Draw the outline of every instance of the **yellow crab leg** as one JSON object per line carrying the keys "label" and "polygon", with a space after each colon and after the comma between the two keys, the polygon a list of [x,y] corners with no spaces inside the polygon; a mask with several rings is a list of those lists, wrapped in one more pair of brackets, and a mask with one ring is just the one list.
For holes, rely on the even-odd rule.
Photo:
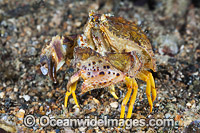
{"label": "yellow crab leg", "polygon": [[132,90],[132,80],[128,77],[126,77],[125,80],[126,80],[126,84],[128,89],[128,91],[125,97],[122,102],[121,109],[120,119],[123,119],[124,117],[125,111],[125,107],[130,97]]}
{"label": "yellow crab leg", "polygon": [[155,82],[151,72],[145,71],[145,74],[149,77],[151,84],[152,100],[152,102],[154,102],[156,98],[157,93],[156,95]]}
{"label": "yellow crab leg", "polygon": [[114,85],[110,85],[112,86],[108,86],[110,87],[108,88],[110,93],[112,94],[115,99],[118,99],[117,95],[115,93],[115,89]]}
{"label": "yellow crab leg", "polygon": [[149,72],[148,76],[149,76],[151,84],[151,88],[152,96],[152,102],[154,102],[156,98],[156,94],[155,83],[154,79],[152,75],[153,74]]}
{"label": "yellow crab leg", "polygon": [[146,81],[147,84],[146,89],[146,93],[150,108],[150,112],[152,112],[153,105],[151,97],[151,85],[150,78],[144,74],[143,73],[139,73],[141,74],[139,75],[141,80]]}
{"label": "yellow crab leg", "polygon": [[131,118],[132,110],[133,110],[133,106],[135,102],[137,96],[138,88],[138,87],[137,83],[135,79],[133,79],[133,93],[130,100],[128,111],[127,115],[127,119]]}
{"label": "yellow crab leg", "polygon": [[64,106],[67,107],[68,98],[71,94],[72,93],[71,90],[71,86],[69,90],[71,91],[67,91],[65,95],[65,99]]}
{"label": "yellow crab leg", "polygon": [[72,94],[73,97],[76,105],[78,106],[76,107],[80,107],[77,100],[75,92],[77,83],[76,81],[75,83],[73,83],[69,89],[71,91],[67,91],[65,97],[65,102],[64,106],[67,107],[68,97]]}
{"label": "yellow crab leg", "polygon": [[71,91],[72,89],[72,95],[74,99],[75,103],[77,106],[78,107],[80,107],[77,100],[75,92],[77,83],[77,81],[72,85],[71,89],[72,87]]}

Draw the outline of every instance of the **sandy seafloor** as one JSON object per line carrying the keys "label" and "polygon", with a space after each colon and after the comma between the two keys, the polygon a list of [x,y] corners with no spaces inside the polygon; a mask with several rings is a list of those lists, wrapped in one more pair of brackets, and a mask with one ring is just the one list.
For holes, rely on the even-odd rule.
{"label": "sandy seafloor", "polygon": [[[199,79],[200,75],[200,1],[196,0],[122,0],[111,1],[101,0],[92,1],[52,0],[39,1],[27,0],[0,0],[0,132],[6,131],[15,132],[83,132],[91,133],[94,132],[139,132],[143,131],[152,132],[200,132],[200,83]],[[106,116],[109,118],[120,118],[121,103],[127,91],[124,86],[116,86],[116,93],[120,99],[117,100],[104,88],[92,91],[83,96],[77,95],[78,101],[81,107],[79,110],[74,102],[72,97],[70,97],[67,110],[63,107],[67,81],[76,70],[65,66],[58,74],[59,83],[55,86],[48,77],[43,76],[40,70],[39,59],[42,49],[49,40],[56,35],[82,34],[84,26],[88,18],[88,12],[91,10],[97,10],[101,13],[109,13],[123,17],[128,20],[136,22],[146,33],[152,45],[156,57],[158,70],[154,75],[157,91],[157,98],[153,105],[154,107],[152,113],[149,112],[149,107],[147,98],[145,92],[146,84],[138,80],[139,90],[131,119],[139,119],[143,118],[147,121],[151,119],[167,119],[171,118],[175,120],[174,126],[151,127],[147,126],[141,127],[137,126],[130,129],[125,129],[105,126],[103,127],[50,127],[52,126],[43,127],[38,123],[41,116],[47,115],[53,118],[84,118],[85,116],[102,118]],[[28,128],[23,123],[23,118],[31,113],[36,119],[36,124],[32,127]],[[78,88],[80,88],[82,82],[78,82]],[[80,93],[80,89],[77,89],[76,94]]]}

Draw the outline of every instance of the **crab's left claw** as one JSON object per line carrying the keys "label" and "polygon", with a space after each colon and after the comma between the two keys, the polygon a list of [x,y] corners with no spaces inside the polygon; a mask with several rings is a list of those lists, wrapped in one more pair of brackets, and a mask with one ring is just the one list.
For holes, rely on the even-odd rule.
{"label": "crab's left claw", "polygon": [[[57,83],[56,72],[56,67],[54,59],[53,60],[51,55],[49,56],[45,55],[41,55],[40,59],[41,67],[42,68],[40,68],[42,73],[44,74],[42,75],[47,75],[48,73],[51,79],[52,79],[54,83]],[[45,67],[46,64],[48,68]]]}
{"label": "crab's left claw", "polygon": [[42,53],[40,57],[41,70],[43,74],[43,75],[47,75],[47,73],[48,73],[50,77],[53,81],[55,83],[57,83],[56,75],[56,71],[57,71],[62,67],[65,62],[66,54],[66,47],[67,46],[63,45],[63,39],[60,38],[60,36],[57,36],[53,37],[51,42],[42,50]]}

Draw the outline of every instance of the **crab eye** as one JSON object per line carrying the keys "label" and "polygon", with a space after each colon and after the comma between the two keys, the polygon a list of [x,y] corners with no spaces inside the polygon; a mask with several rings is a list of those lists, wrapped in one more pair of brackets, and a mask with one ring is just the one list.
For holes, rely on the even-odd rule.
{"label": "crab eye", "polygon": [[91,22],[98,22],[99,19],[98,16],[90,16]]}
{"label": "crab eye", "polygon": [[91,21],[94,22],[97,20],[93,17],[91,17]]}

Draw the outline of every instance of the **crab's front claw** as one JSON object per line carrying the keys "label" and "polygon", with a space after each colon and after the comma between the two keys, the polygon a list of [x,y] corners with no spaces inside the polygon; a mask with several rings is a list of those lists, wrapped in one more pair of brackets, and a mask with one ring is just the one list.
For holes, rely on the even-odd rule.
{"label": "crab's front claw", "polygon": [[[44,75],[50,74],[49,75],[49,76],[55,84],[56,83],[57,83],[56,71],[56,67],[55,60],[51,58],[53,57],[51,55],[49,56],[45,55],[41,55],[40,59],[41,67],[40,66],[41,71],[43,74]],[[47,69],[46,67],[47,64]]]}
{"label": "crab's front claw", "polygon": [[56,71],[57,71],[62,67],[65,62],[66,56],[66,47],[63,43],[63,38],[60,38],[60,36],[57,36],[53,37],[51,42],[42,50],[42,53],[40,57],[41,70],[44,76],[45,75],[49,74],[49,75],[51,79],[52,79],[54,83],[57,83],[56,75]]}

